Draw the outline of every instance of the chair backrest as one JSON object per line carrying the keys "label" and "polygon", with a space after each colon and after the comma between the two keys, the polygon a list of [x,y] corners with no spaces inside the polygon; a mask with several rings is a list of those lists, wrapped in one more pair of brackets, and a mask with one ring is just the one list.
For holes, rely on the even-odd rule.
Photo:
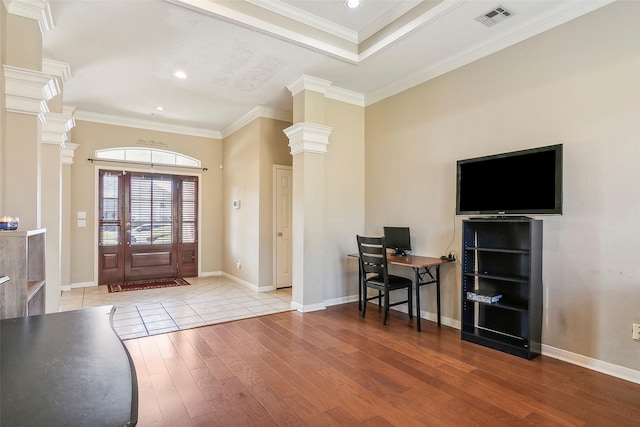
{"label": "chair backrest", "polygon": [[357,239],[359,254],[360,267],[363,279],[366,279],[368,274],[375,274],[380,276],[386,282],[388,282],[387,259],[387,250],[384,237],[368,237],[357,235]]}

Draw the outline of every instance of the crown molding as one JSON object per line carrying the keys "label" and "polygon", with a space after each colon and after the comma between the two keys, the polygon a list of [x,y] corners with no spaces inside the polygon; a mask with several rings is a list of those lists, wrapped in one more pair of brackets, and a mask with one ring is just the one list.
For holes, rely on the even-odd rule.
{"label": "crown molding", "polygon": [[37,20],[39,25],[40,31],[43,36],[46,31],[52,30],[54,26],[53,18],[51,12],[49,2],[45,0],[2,0],[6,10],[11,14]]}
{"label": "crown molding", "polygon": [[257,118],[265,118],[289,122],[293,121],[291,112],[286,112],[263,106],[256,106],[246,114],[235,121],[221,132],[222,138],[225,138],[247,125]]}
{"label": "crown molding", "polygon": [[54,79],[47,75],[41,72],[7,65],[3,65],[5,81],[6,107],[6,111],[11,112],[25,114],[36,115],[49,112],[48,104],[45,102],[51,99],[59,93],[59,87]]}
{"label": "crown molding", "polygon": [[44,120],[45,120],[41,126],[41,141],[42,143],[59,145],[62,149],[68,140],[68,133],[75,125],[75,119],[69,115],[49,112],[43,114]]}
{"label": "crown molding", "polygon": [[64,165],[72,165],[75,154],[75,150],[81,145],[68,142],[64,145],[64,146],[61,151],[61,157],[63,166]]}
{"label": "crown molding", "polygon": [[461,67],[530,38],[616,1],[617,0],[595,0],[586,2],[571,2],[567,4],[560,4],[548,9],[546,14],[540,16],[535,22],[524,25],[516,26],[509,32],[498,38],[492,39],[482,44],[471,46],[466,50],[441,62],[432,65],[414,74],[373,91],[365,95],[365,106],[371,105]]}
{"label": "crown molding", "polygon": [[312,14],[290,5],[279,0],[244,0],[250,3],[306,25],[310,26],[327,33],[334,35],[352,43],[356,43],[360,40],[358,32]]}
{"label": "crown molding", "polygon": [[[361,42],[373,36],[392,24],[404,15],[411,11],[419,5],[414,4],[409,2],[405,2],[398,5],[379,18],[378,20],[374,21],[366,27],[361,29],[358,33],[358,42]],[[414,15],[416,11],[415,11],[408,15]],[[425,2],[425,0],[421,0],[421,2]]]}
{"label": "crown molding", "polygon": [[327,90],[325,95],[327,98],[339,101],[358,106],[363,107],[365,106],[365,98],[364,94],[335,86],[330,86]]}
{"label": "crown molding", "polygon": [[[315,49],[349,62],[356,63],[358,59],[358,46],[341,38],[334,34],[314,28],[307,23],[303,23],[246,1],[190,0],[166,0],[172,3],[188,8],[197,12],[217,16],[261,31],[287,40],[294,43]],[[278,15],[275,19],[268,14]],[[284,18],[285,22],[277,17]]]}
{"label": "crown molding", "polygon": [[[342,60],[357,64],[395,42],[431,20],[434,13],[441,14],[464,0],[421,1],[416,4],[404,3],[394,8],[385,16],[359,32],[341,26],[285,3],[280,0],[248,0],[231,2],[218,0],[166,0],[172,3],[203,13],[215,15],[276,36],[297,44],[321,51]],[[431,10],[437,9],[438,13]]]}
{"label": "crown molding", "polygon": [[53,60],[54,59],[43,58],[42,63],[42,72],[48,75],[56,77],[63,83],[71,78],[71,69],[69,63]]}
{"label": "crown molding", "polygon": [[302,75],[302,76],[286,87],[291,93],[293,97],[304,90],[309,90],[325,94],[327,93],[327,91],[332,84],[332,82],[330,81],[307,75]]}
{"label": "crown molding", "polygon": [[286,87],[294,96],[305,90],[315,91],[323,94],[327,98],[328,98],[358,106],[364,106],[365,100],[365,96],[360,93],[335,86],[330,81],[307,75],[302,75],[301,77]]}
{"label": "crown molding", "polygon": [[151,130],[188,135],[209,138],[222,139],[222,134],[218,131],[214,131],[205,129],[174,125],[146,120],[129,118],[120,116],[104,114],[81,110],[76,110],[74,116],[76,120],[100,123],[105,124],[128,127]]}
{"label": "crown molding", "polygon": [[291,147],[291,155],[294,155],[305,152],[321,154],[326,154],[329,141],[328,139],[333,129],[332,127],[306,122],[299,122],[295,124],[283,130],[283,131],[290,140],[289,147]]}
{"label": "crown molding", "polygon": [[358,58],[358,62],[361,62],[414,31],[434,21],[457,8],[463,4],[464,0],[444,0],[435,6],[430,3],[424,3],[420,10],[416,9],[415,13],[405,22],[400,22],[401,18],[390,24],[386,27],[387,35],[384,30],[378,32],[369,37],[371,40],[366,41],[370,44],[365,47],[364,43],[360,46]]}

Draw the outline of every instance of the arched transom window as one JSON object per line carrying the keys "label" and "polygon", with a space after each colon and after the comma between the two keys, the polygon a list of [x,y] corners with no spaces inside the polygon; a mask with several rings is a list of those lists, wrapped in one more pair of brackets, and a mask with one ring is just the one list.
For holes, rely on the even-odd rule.
{"label": "arched transom window", "polygon": [[164,165],[191,167],[201,167],[200,160],[174,152],[151,148],[124,147],[96,150],[95,156],[98,159],[131,162]]}

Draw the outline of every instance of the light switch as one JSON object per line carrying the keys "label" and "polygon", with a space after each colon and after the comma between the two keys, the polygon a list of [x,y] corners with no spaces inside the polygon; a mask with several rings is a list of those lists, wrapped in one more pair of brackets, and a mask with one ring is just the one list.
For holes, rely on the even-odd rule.
{"label": "light switch", "polygon": [[82,211],[78,211],[77,214],[77,218],[80,219],[86,219],[86,212]]}
{"label": "light switch", "polygon": [[82,228],[86,227],[86,220],[82,219],[84,220],[78,220],[77,222],[77,226],[78,228]]}

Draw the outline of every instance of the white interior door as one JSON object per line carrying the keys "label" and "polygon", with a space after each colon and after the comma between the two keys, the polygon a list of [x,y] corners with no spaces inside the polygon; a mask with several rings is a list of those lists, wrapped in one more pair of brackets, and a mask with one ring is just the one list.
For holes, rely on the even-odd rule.
{"label": "white interior door", "polygon": [[278,165],[274,167],[274,221],[275,241],[274,268],[275,284],[276,288],[288,287],[292,286],[292,183],[292,168],[288,166],[282,166]]}

